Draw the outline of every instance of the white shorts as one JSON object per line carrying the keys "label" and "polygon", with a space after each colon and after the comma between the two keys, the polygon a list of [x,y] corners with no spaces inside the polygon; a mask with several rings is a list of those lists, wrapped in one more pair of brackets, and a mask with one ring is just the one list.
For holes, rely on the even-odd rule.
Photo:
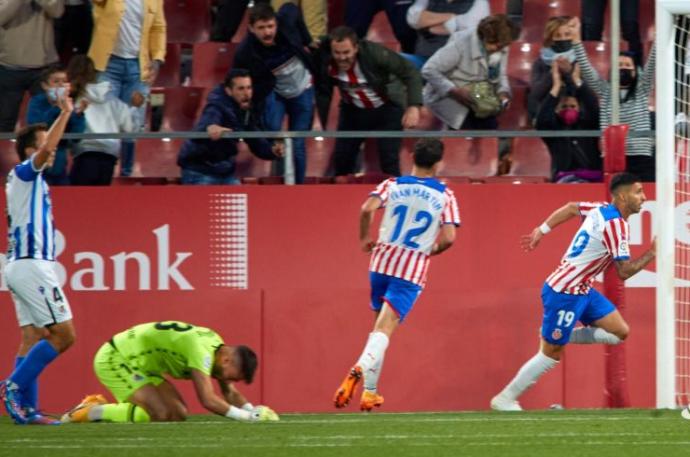
{"label": "white shorts", "polygon": [[20,259],[6,263],[4,272],[5,278],[15,304],[16,313],[19,326],[33,325],[37,327],[45,327],[50,325],[67,321],[72,319],[72,313],[68,302],[60,286],[55,270],[55,262],[46,260],[28,259]]}

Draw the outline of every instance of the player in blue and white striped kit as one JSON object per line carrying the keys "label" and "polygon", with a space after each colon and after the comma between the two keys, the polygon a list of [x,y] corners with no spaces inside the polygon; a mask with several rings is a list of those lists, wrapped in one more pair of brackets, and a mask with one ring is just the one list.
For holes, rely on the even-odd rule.
{"label": "player in blue and white striped kit", "polygon": [[14,302],[22,339],[17,356],[15,369],[6,381],[0,382],[0,396],[9,414],[17,424],[55,425],[61,423],[39,413],[37,407],[37,379],[45,367],[73,344],[75,336],[70,307],[59,283],[55,270],[55,228],[53,223],[52,206],[48,186],[43,178],[43,170],[50,167],[57,147],[73,109],[72,99],[66,93],[59,96],[57,103],[62,111],[49,130],[45,124],[29,125],[18,132],[16,146],[21,162],[8,173],[6,188],[8,228],[8,245],[7,263],[3,273]]}

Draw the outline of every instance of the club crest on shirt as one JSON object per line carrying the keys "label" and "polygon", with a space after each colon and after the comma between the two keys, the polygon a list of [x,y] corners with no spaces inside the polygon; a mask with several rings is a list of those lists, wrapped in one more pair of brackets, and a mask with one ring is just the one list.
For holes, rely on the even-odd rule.
{"label": "club crest on shirt", "polygon": [[211,357],[209,356],[205,356],[203,362],[204,368],[209,369],[211,368]]}
{"label": "club crest on shirt", "polygon": [[556,328],[552,333],[552,339],[557,340],[561,339],[562,335],[562,331],[558,328]]}

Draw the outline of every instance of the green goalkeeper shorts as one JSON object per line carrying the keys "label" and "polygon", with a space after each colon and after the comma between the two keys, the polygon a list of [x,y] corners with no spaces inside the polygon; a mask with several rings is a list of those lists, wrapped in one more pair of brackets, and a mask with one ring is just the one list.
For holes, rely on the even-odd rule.
{"label": "green goalkeeper shorts", "polygon": [[153,375],[147,375],[138,370],[138,368],[129,364],[125,358],[118,352],[110,342],[101,346],[94,358],[94,370],[99,380],[113,395],[118,402],[126,402],[139,389],[147,384],[151,384],[157,386],[164,382],[164,378]]}

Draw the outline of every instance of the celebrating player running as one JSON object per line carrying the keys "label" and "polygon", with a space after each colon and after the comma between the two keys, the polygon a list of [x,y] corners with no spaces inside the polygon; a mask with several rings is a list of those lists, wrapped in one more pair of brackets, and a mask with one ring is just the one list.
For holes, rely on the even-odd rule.
{"label": "celebrating player running", "polygon": [[[627,173],[619,173],[612,178],[610,189],[613,199],[611,203],[568,203],[549,216],[545,222],[523,238],[523,247],[528,251],[536,248],[544,235],[557,226],[576,216],[584,217],[584,221],[574,237],[560,265],[547,279],[542,289],[543,319],[541,330],[541,348],[535,356],[525,363],[511,382],[491,400],[491,407],[496,410],[517,411],[522,409],[517,401],[518,397],[532,385],[547,371],[556,366],[567,343],[584,344],[600,343],[609,344],[618,344],[626,338],[629,330],[627,324],[611,302],[592,287],[593,279],[613,262],[619,277],[625,280],[636,274],[655,258],[655,240],[649,250],[637,259],[631,260],[629,249],[629,227],[627,219],[630,215],[639,213],[646,198],[639,178]],[[584,327],[574,328],[578,321],[583,323]]]}

